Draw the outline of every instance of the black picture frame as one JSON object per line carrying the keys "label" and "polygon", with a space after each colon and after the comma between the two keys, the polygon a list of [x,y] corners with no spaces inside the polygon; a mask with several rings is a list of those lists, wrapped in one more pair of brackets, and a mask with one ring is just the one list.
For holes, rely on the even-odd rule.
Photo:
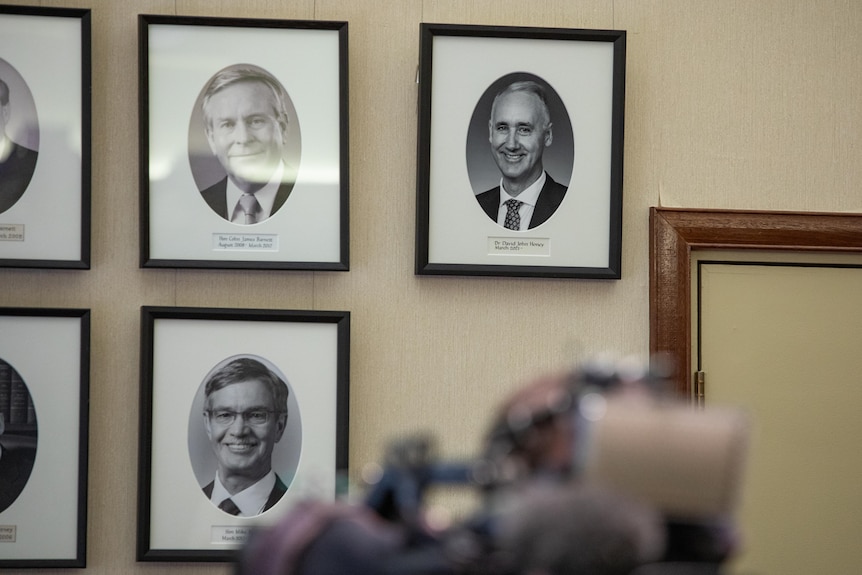
{"label": "black picture frame", "polygon": [[[86,566],[88,469],[90,340],[90,309],[0,308],[0,406],[5,428],[0,434],[4,465],[17,469],[24,482],[11,501],[0,501],[0,568],[82,568]],[[3,470],[1,480],[15,486],[17,479],[12,479]]]}
{"label": "black picture frame", "polygon": [[[337,480],[348,469],[349,373],[349,311],[322,311],[164,307],[141,307],[141,366],[137,560],[142,561],[231,561],[253,527],[273,523],[304,497],[336,498]],[[288,488],[275,505],[251,517],[234,517],[218,509],[202,491],[215,475],[216,460],[204,428],[205,379],[236,358],[252,358],[264,364],[286,382],[289,388],[287,425],[271,456],[272,468]]]}
{"label": "black picture frame", "polygon": [[[140,193],[140,268],[202,268],[349,271],[348,22],[139,15]],[[256,109],[244,111],[245,123],[226,116],[215,130],[202,111],[204,101],[214,113],[219,98],[260,104]],[[260,208],[257,224],[236,220],[241,190],[251,191]],[[251,78],[268,93],[241,93],[244,78]],[[257,180],[269,182],[262,188],[249,190],[242,182]],[[248,131],[252,117],[263,126]],[[255,168],[266,171],[257,177]]]}
{"label": "black picture frame", "polygon": [[8,87],[8,123],[0,136],[0,187],[0,268],[90,269],[91,201],[91,17],[89,9],[58,8],[0,5],[0,78]]}
{"label": "black picture frame", "polygon": [[[421,23],[420,43],[415,270],[416,275],[450,275],[617,279],[621,278],[622,205],[626,32],[622,30],[595,30]],[[532,204],[534,223],[525,213],[525,231],[507,229],[496,221],[501,173],[491,150],[489,126],[493,98],[505,87],[521,80],[540,86],[553,129],[541,132],[538,149],[547,182]],[[519,161],[513,176],[527,174],[539,164],[533,160],[537,154],[521,145],[509,149],[509,162]]]}

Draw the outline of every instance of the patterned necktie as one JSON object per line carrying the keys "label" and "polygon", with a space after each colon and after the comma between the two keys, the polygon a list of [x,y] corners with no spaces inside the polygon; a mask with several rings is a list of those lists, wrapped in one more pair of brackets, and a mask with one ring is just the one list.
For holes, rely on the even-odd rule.
{"label": "patterned necktie", "polygon": [[516,231],[520,229],[520,221],[519,208],[523,202],[514,199],[510,199],[505,202],[507,209],[507,213],[505,218],[504,227]]}
{"label": "patterned necktie", "polygon": [[229,514],[236,516],[240,514],[240,510],[233,501],[229,498],[227,498],[218,505],[219,509],[220,509]]}
{"label": "patterned necktie", "polygon": [[253,224],[258,222],[258,214],[263,211],[254,194],[249,194],[245,193],[240,197],[239,202],[240,207],[245,215],[244,224]]}

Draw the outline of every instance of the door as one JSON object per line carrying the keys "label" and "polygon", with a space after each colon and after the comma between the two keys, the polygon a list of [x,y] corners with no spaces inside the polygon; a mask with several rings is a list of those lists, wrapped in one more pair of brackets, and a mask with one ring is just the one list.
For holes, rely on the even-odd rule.
{"label": "door", "polygon": [[705,403],[743,405],[752,415],[753,427],[748,469],[739,516],[744,547],[731,572],[767,575],[858,572],[862,563],[862,545],[858,542],[862,524],[862,388],[862,263],[857,256],[842,258],[793,254],[764,258],[762,254],[745,253],[736,258],[723,251],[716,260],[708,251],[695,254],[697,273],[692,273],[697,295],[693,299],[694,338],[692,363],[705,374]]}

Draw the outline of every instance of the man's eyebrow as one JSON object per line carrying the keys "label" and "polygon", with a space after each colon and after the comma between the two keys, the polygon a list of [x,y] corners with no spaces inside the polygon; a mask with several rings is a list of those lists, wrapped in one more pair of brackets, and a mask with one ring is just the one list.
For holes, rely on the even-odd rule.
{"label": "man's eyebrow", "polygon": [[[252,411],[266,410],[270,408],[270,406],[261,404],[261,405],[252,406],[247,408],[243,410],[243,412]],[[235,411],[232,406],[213,406],[209,409],[212,411]]]}
{"label": "man's eyebrow", "polygon": [[502,120],[495,123],[494,122],[494,126],[506,126],[510,125],[521,126],[527,126],[531,127],[536,125],[535,124],[531,122],[523,122],[511,123]]}

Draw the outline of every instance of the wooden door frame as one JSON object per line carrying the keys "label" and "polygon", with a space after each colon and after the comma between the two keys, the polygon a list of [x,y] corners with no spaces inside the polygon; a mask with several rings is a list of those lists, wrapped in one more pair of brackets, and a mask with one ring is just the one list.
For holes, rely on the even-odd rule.
{"label": "wooden door frame", "polygon": [[695,209],[651,207],[650,212],[650,271],[649,294],[650,353],[666,355],[673,373],[672,380],[674,389],[687,398],[691,393],[692,366],[691,331],[691,252],[698,249],[719,250],[762,250],[838,252],[862,252],[862,214]]}

